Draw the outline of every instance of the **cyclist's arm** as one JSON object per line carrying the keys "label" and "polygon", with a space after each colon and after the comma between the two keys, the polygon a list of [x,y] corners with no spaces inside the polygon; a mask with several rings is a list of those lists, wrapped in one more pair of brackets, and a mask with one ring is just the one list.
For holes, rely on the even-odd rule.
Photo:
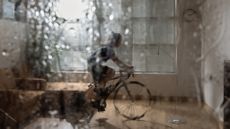
{"label": "cyclist's arm", "polygon": [[115,55],[110,59],[112,59],[114,63],[118,65],[121,69],[132,69],[133,67],[133,66],[126,64],[117,57]]}

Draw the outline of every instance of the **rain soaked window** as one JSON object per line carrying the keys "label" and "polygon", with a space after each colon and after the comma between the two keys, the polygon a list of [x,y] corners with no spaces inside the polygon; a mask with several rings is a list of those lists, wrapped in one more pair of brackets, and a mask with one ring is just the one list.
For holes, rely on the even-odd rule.
{"label": "rain soaked window", "polygon": [[[176,44],[175,37],[176,33],[175,24],[175,0],[147,0],[143,1],[135,0],[131,1],[127,0],[121,1],[102,1],[104,0],[94,1],[87,0],[79,1],[71,0],[67,2],[63,0],[57,1],[54,0],[49,2],[41,1],[36,3],[30,2],[29,4],[28,17],[32,30],[36,28],[38,30],[34,36],[30,35],[31,40],[42,40],[44,45],[43,48],[39,48],[43,53],[42,57],[36,61],[31,62],[37,65],[35,69],[42,73],[44,68],[48,68],[51,72],[66,71],[72,71],[83,72],[87,71],[87,58],[95,49],[108,42],[108,38],[112,31],[121,33],[123,37],[123,43],[121,47],[116,50],[118,56],[126,63],[134,65],[135,71],[147,73],[145,72],[171,73],[176,71]],[[119,69],[111,62],[107,62],[116,69]],[[77,8],[76,5],[80,5]],[[52,10],[52,13],[48,12]]]}
{"label": "rain soaked window", "polygon": [[132,13],[132,24],[133,32],[132,36],[133,42],[133,53],[132,51],[133,59],[133,63],[137,71],[146,72],[153,72],[166,73],[175,72],[176,64],[176,47],[175,36],[176,32],[175,25],[175,0],[146,0],[142,1],[138,0],[133,0],[132,7],[133,12]]}
{"label": "rain soaked window", "polygon": [[[230,87],[230,47],[229,43],[230,1],[226,0],[0,0],[0,100],[0,129],[15,129],[19,126],[28,126],[24,129],[66,128],[70,129],[75,126],[85,128],[100,126],[104,128],[140,129],[145,128],[184,128],[188,129],[201,128],[216,129],[225,121],[230,121]],[[107,106],[104,113],[98,113],[99,108],[94,108],[91,102],[84,99],[95,93],[90,84],[93,80],[88,72],[87,59],[95,50],[109,42],[111,32],[122,33],[122,46],[115,49],[117,56],[126,63],[134,66],[134,76],[118,87],[108,98],[108,103],[99,103]],[[116,109],[115,102],[122,107],[129,104],[127,99],[147,102],[152,105],[141,105],[142,102],[133,104],[147,115],[133,116],[132,121],[122,121],[126,118]],[[120,69],[111,60],[105,64],[117,70]],[[131,108],[126,113],[138,113]],[[230,123],[225,122],[226,129],[230,129]],[[91,114],[96,115],[89,124]],[[126,82],[128,86],[132,85],[127,93]],[[144,108],[151,108],[147,113]],[[134,121],[140,117],[140,121]],[[135,85],[140,87],[135,89]]]}

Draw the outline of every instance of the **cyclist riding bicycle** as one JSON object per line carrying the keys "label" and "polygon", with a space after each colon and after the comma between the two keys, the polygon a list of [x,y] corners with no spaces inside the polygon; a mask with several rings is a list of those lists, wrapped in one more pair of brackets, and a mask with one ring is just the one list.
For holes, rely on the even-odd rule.
{"label": "cyclist riding bicycle", "polygon": [[94,106],[98,108],[100,112],[101,111],[104,111],[105,106],[103,102],[101,102],[100,97],[103,92],[105,86],[108,81],[112,79],[115,75],[115,70],[110,67],[106,66],[105,63],[106,62],[111,59],[115,64],[119,66],[119,68],[125,70],[129,71],[133,71],[133,66],[127,64],[120,60],[116,55],[114,51],[114,48],[118,48],[121,44],[122,40],[122,38],[121,34],[112,32],[112,34],[110,38],[108,43],[95,51],[88,59],[88,69],[92,76],[95,85],[96,99],[95,101],[94,99]]}

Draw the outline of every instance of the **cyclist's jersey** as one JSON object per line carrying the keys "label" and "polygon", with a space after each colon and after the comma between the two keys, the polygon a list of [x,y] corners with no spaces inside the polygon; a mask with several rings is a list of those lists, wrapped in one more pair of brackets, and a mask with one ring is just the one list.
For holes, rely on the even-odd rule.
{"label": "cyclist's jersey", "polygon": [[95,51],[88,59],[88,64],[96,64],[94,63],[99,64],[101,64],[108,61],[110,59],[114,57],[115,55],[115,53],[112,47],[113,46],[107,45],[105,46],[104,46]]}

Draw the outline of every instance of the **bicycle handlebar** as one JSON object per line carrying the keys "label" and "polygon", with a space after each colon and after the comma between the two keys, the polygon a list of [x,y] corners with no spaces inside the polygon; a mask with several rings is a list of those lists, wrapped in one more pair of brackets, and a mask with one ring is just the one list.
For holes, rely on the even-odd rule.
{"label": "bicycle handlebar", "polygon": [[[131,71],[132,72],[124,70],[119,70],[119,74],[121,74],[117,76],[112,78],[111,80],[119,79],[120,78],[124,78],[122,77],[126,78],[124,80],[128,79],[129,77],[130,79],[130,76],[134,77],[134,73],[135,72]],[[123,74],[124,73],[126,74]]]}

